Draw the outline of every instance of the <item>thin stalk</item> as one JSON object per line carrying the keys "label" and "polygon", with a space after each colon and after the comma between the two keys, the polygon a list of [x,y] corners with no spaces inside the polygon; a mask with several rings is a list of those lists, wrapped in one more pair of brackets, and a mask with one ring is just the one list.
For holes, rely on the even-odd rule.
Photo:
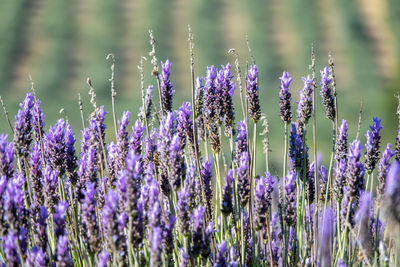
{"label": "thin stalk", "polygon": [[5,105],[1,96],[0,97],[0,102],[2,106],[3,110],[9,125],[12,132],[13,134],[14,132],[14,130],[9,117],[8,110],[7,110]]}

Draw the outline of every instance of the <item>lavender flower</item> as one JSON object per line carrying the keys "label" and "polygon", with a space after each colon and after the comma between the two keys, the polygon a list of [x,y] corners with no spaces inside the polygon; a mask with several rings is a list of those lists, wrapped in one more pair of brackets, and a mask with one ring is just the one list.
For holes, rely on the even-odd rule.
{"label": "lavender flower", "polygon": [[191,254],[195,257],[197,257],[204,248],[205,244],[204,245],[203,234],[203,230],[204,232],[203,225],[203,219],[205,210],[203,206],[200,206],[193,211],[192,220],[192,252]]}
{"label": "lavender flower", "polygon": [[379,202],[381,200],[384,193],[386,181],[386,178],[389,171],[390,165],[389,160],[390,162],[391,157],[395,155],[395,151],[391,151],[391,144],[387,144],[387,146],[383,153],[378,165],[378,176],[377,178],[379,182],[378,184],[377,191],[377,198]]}
{"label": "lavender flower", "polygon": [[297,201],[296,197],[297,193],[296,186],[296,177],[294,172],[289,172],[287,176],[285,178],[285,201],[284,205],[285,209],[284,217],[287,224],[290,226],[294,225],[296,222],[296,208],[297,204],[296,201]]}
{"label": "lavender flower", "polygon": [[213,66],[207,68],[207,73],[205,78],[205,84],[203,88],[204,93],[203,98],[203,110],[204,122],[207,127],[213,122],[217,119],[219,119],[217,116],[216,107],[220,107],[216,103],[217,97],[219,97],[215,95],[216,88],[215,87],[216,72],[216,68]]}
{"label": "lavender flower", "polygon": [[126,184],[126,202],[125,204],[127,213],[130,216],[134,215],[137,211],[137,203],[139,198],[140,186],[140,178],[142,173],[140,156],[133,153],[133,151],[130,151],[126,159],[126,170],[124,171],[127,179]]}
{"label": "lavender flower", "polygon": [[179,221],[180,231],[183,235],[187,235],[189,234],[190,220],[189,214],[188,199],[190,195],[188,189],[184,186],[178,194],[178,200],[176,205],[177,213]]}
{"label": "lavender flower", "polygon": [[106,199],[105,205],[101,213],[102,217],[101,222],[102,222],[102,226],[104,230],[104,235],[108,246],[110,250],[114,252],[122,250],[124,240],[122,235],[119,229],[118,220],[118,195],[113,191],[109,189]]}
{"label": "lavender flower", "polygon": [[160,227],[156,227],[152,230],[151,249],[151,257],[150,266],[159,267],[157,266],[162,266],[162,248],[161,244],[162,240],[162,230]]}
{"label": "lavender flower", "polygon": [[160,76],[160,83],[161,81],[160,88],[161,92],[162,108],[164,112],[171,112],[172,110],[172,103],[174,90],[172,89],[173,87],[169,78],[170,76],[170,67],[172,63],[167,59],[165,62],[161,62],[162,66],[162,73]]}
{"label": "lavender flower", "polygon": [[175,134],[172,139],[169,155],[170,157],[169,171],[169,175],[170,183],[174,190],[176,191],[180,188],[182,179],[182,166],[183,160],[181,159],[180,152],[181,147],[180,144],[180,139],[179,134]]}
{"label": "lavender flower", "polygon": [[46,255],[41,248],[33,247],[32,250],[29,251],[25,263],[28,266],[32,266],[37,267],[46,266]]}
{"label": "lavender flower", "polygon": [[46,250],[47,246],[47,242],[48,242],[46,230],[47,228],[47,224],[46,219],[48,218],[48,214],[46,209],[43,205],[39,207],[39,212],[37,216],[38,217],[34,227],[35,230],[34,235],[36,245],[44,251]]}
{"label": "lavender flower", "polygon": [[32,189],[34,196],[34,201],[36,205],[43,205],[44,201],[44,199],[42,189],[42,173],[41,148],[39,144],[35,143],[32,148],[32,150],[30,160],[30,177],[32,188]]}
{"label": "lavender flower", "polygon": [[321,75],[321,82],[320,80],[321,89],[320,94],[322,98],[322,102],[324,107],[325,107],[325,113],[327,118],[331,120],[335,120],[335,115],[334,98],[332,94],[330,86],[332,81],[332,79],[330,76],[330,72],[328,67],[325,67],[324,69],[320,71]]}
{"label": "lavender flower", "polygon": [[225,134],[227,137],[231,137],[234,130],[233,127],[235,116],[234,108],[232,100],[236,86],[232,81],[233,76],[231,74],[231,67],[229,63],[225,66],[221,66],[222,69],[218,72],[217,81],[220,88],[222,107],[223,120],[225,128]]}
{"label": "lavender flower", "polygon": [[[0,198],[0,234],[4,236],[6,232],[8,227],[4,220],[5,208],[4,202],[5,202],[4,198]],[[6,192],[7,186],[7,180],[6,176],[2,175],[4,176],[0,176],[0,195],[2,195]]]}
{"label": "lavender flower", "polygon": [[5,217],[8,224],[11,230],[16,231],[17,234],[22,227],[28,229],[28,212],[25,208],[24,201],[24,192],[23,187],[25,180],[24,174],[18,173],[14,179],[9,181],[6,188],[4,196],[4,203]]}
{"label": "lavender flower", "polygon": [[214,265],[214,267],[227,267],[228,265],[226,258],[227,251],[227,247],[226,242],[227,241],[223,240],[220,245],[219,243],[217,246],[217,250],[216,261]]}
{"label": "lavender flower", "polygon": [[291,108],[291,93],[289,92],[289,88],[291,81],[292,83],[292,78],[290,77],[288,72],[283,72],[283,74],[281,78],[280,76],[281,84],[279,96],[280,102],[280,116],[283,121],[283,122],[287,123],[291,121],[292,117]]}
{"label": "lavender flower", "polygon": [[107,162],[109,179],[108,179],[110,187],[114,187],[116,184],[117,176],[119,169],[120,171],[118,164],[118,157],[119,157],[118,153],[118,149],[117,145],[113,142],[111,141],[108,145],[107,149],[108,151],[108,158]]}
{"label": "lavender flower", "polygon": [[342,120],[342,123],[339,129],[339,132],[336,139],[336,146],[335,144],[336,150],[335,159],[339,162],[343,159],[347,159],[348,148],[347,139],[348,135],[347,133],[348,129],[347,126],[347,122],[346,120]]}
{"label": "lavender flower", "polygon": [[247,203],[250,197],[250,184],[249,179],[248,168],[249,156],[247,152],[243,152],[240,157],[238,173],[238,185],[237,183],[238,188],[239,202],[242,207],[246,206]]}
{"label": "lavender flower", "polygon": [[76,186],[77,193],[79,201],[80,200],[82,200],[84,196],[83,193],[86,187],[86,184],[91,183],[95,183],[96,187],[97,185],[97,177],[96,156],[96,152],[95,148],[91,147],[87,150],[87,152],[86,153],[82,153],[78,165],[78,169],[77,173],[78,173],[79,180]]}
{"label": "lavender flower", "polygon": [[341,205],[340,215],[341,221],[341,225],[342,231],[345,230],[348,224],[352,227],[354,226],[354,220],[355,208],[356,204],[355,202],[350,195],[349,191],[347,187],[344,187],[343,190],[344,196]]}
{"label": "lavender flower", "polygon": [[29,148],[32,141],[32,110],[34,103],[34,99],[33,94],[29,92],[24,100],[20,105],[20,109],[15,117],[14,130],[14,138],[13,142],[15,151],[18,157],[25,156],[25,158],[28,154]]}
{"label": "lavender flower", "polygon": [[394,161],[391,165],[389,172],[387,176],[387,180],[385,190],[384,201],[384,205],[388,217],[398,223],[400,223],[400,164],[398,161]]}
{"label": "lavender flower", "polygon": [[359,203],[359,208],[355,215],[355,221],[359,227],[359,233],[358,240],[363,250],[367,254],[364,256],[372,257],[374,244],[373,243],[373,237],[371,232],[370,223],[370,218],[371,210],[373,212],[373,208],[372,204],[373,202],[373,198],[371,194],[364,191],[360,198]]}
{"label": "lavender flower", "polygon": [[239,164],[240,157],[243,152],[247,151],[247,135],[246,126],[244,121],[239,121],[238,124],[237,128],[238,132],[235,143],[236,143],[235,154],[235,158],[236,164]]}
{"label": "lavender flower", "polygon": [[328,175],[327,171],[323,165],[322,165],[319,172],[320,176],[320,199],[322,202],[327,201],[331,198],[329,196],[328,185]]}
{"label": "lavender flower", "polygon": [[44,149],[47,161],[52,169],[57,169],[63,176],[65,169],[65,164],[67,155],[66,150],[65,134],[66,124],[64,119],[59,119],[55,125],[51,127],[48,133],[45,138],[44,143],[45,147]]}
{"label": "lavender flower", "polygon": [[0,175],[2,176],[4,175],[7,179],[7,180],[11,178],[13,176],[14,172],[13,167],[15,166],[13,165],[14,159],[14,152],[13,143],[8,143],[8,135],[0,134]]}
{"label": "lavender flower", "polygon": [[292,161],[294,169],[298,169],[302,168],[303,164],[302,160],[303,154],[303,143],[300,137],[297,132],[296,127],[296,126],[293,122],[291,125],[291,133],[289,139],[289,156]]}
{"label": "lavender flower", "polygon": [[56,265],[59,266],[63,267],[72,266],[72,259],[69,253],[68,243],[68,239],[67,235],[62,235],[64,236],[60,236],[57,241],[56,253],[55,258],[56,256]]}
{"label": "lavender flower", "polygon": [[89,244],[89,250],[95,254],[99,251],[100,247],[100,242],[99,237],[100,233],[96,218],[96,189],[94,183],[90,183],[86,185],[86,190],[84,193],[84,199],[81,207],[82,213],[83,228],[82,229],[81,234],[89,240],[85,241]]}
{"label": "lavender flower", "polygon": [[179,253],[180,251],[179,255],[180,261],[179,267],[186,267],[188,266],[188,262],[189,258],[187,254],[186,253],[184,248],[180,248]]}
{"label": "lavender flower", "polygon": [[313,161],[310,166],[309,168],[307,177],[308,179],[307,181],[305,191],[306,189],[306,195],[308,200],[311,204],[315,199],[315,161]]}
{"label": "lavender flower", "polygon": [[[187,138],[192,147],[194,143],[193,130],[193,124],[191,118],[191,106],[190,102],[184,102],[180,108],[179,109],[177,117],[177,125],[176,129],[180,139],[180,149],[184,149],[186,144]],[[194,152],[194,148],[193,146],[192,149],[193,154]]]}
{"label": "lavender flower", "polygon": [[153,85],[149,85],[147,89],[146,88],[146,93],[144,101],[144,108],[143,112],[146,112],[146,114],[144,114],[147,120],[149,120],[151,117],[151,112],[153,104],[152,101],[152,97]]}
{"label": "lavender flower", "polygon": [[10,231],[6,237],[5,235],[4,244],[4,252],[7,263],[5,266],[10,267],[16,266],[20,266],[20,259],[17,247],[17,237],[14,231]]}
{"label": "lavender flower", "polygon": [[66,235],[66,227],[65,229],[66,223],[66,213],[68,209],[68,203],[64,201],[62,201],[58,203],[59,204],[55,207],[55,211],[53,217],[55,229],[54,230],[56,237],[60,237],[64,235]]}
{"label": "lavender flower", "polygon": [[221,203],[221,212],[226,216],[233,212],[233,182],[234,178],[233,175],[233,171],[230,169],[227,174],[226,178],[225,179],[225,184],[223,190],[222,198]]}
{"label": "lavender flower", "polygon": [[139,203],[138,201],[135,213],[131,215],[130,224],[131,232],[132,236],[131,237],[131,241],[134,246],[137,246],[143,241],[145,229],[144,218],[144,210],[143,205],[140,201]]}
{"label": "lavender flower", "polygon": [[268,208],[270,207],[272,199],[272,193],[273,193],[276,180],[276,178],[272,177],[270,173],[265,173],[265,177],[263,177],[264,184],[265,190],[265,194],[264,192],[266,204]]}
{"label": "lavender flower", "polygon": [[153,132],[146,136],[144,140],[144,150],[143,161],[144,169],[148,169],[147,168],[150,163],[154,163],[156,152],[155,152],[157,148],[156,141],[157,133],[154,129]]}
{"label": "lavender flower", "polygon": [[207,206],[207,211],[211,213],[212,211],[212,202],[213,196],[212,187],[211,180],[212,182],[211,162],[209,161],[204,161],[203,163],[202,161],[201,176],[202,181],[203,179],[204,191],[205,195],[208,207]]}
{"label": "lavender flower", "polygon": [[349,199],[353,198],[354,201],[358,201],[360,195],[360,191],[364,189],[364,164],[360,161],[362,148],[360,141],[356,140],[351,143],[348,158],[347,180],[348,188]]}
{"label": "lavender flower", "polygon": [[381,122],[377,117],[373,117],[373,124],[367,132],[366,135],[367,140],[365,148],[366,148],[366,156],[365,169],[369,172],[367,173],[372,173],[379,159],[379,155],[380,143],[381,136],[380,135],[380,130],[382,129]]}
{"label": "lavender flower", "polygon": [[176,221],[176,217],[174,215],[170,215],[167,223],[163,229],[163,234],[162,232],[163,238],[162,242],[163,244],[163,255],[165,255],[165,260],[168,264],[169,265],[173,264],[172,260],[174,247],[174,229]]}
{"label": "lavender flower", "polygon": [[117,135],[117,141],[118,161],[119,168],[122,169],[125,165],[125,158],[128,152],[129,146],[129,141],[128,134],[127,130],[126,130],[129,123],[130,112],[129,111],[125,111],[122,116],[120,120],[118,121],[119,125],[119,127]]}
{"label": "lavender flower", "polygon": [[261,115],[261,110],[259,101],[258,74],[258,70],[256,65],[252,65],[249,70],[246,78],[247,86],[247,93],[248,105],[249,105],[248,109],[250,118],[256,123],[257,123]]}
{"label": "lavender flower", "polygon": [[262,177],[257,180],[256,181],[254,197],[254,226],[257,231],[263,228],[265,224],[267,214],[268,210],[268,203],[265,197],[266,193],[266,189],[264,185],[265,184],[264,177],[263,179]]}
{"label": "lavender flower", "polygon": [[45,134],[43,128],[45,125],[44,121],[44,117],[45,117],[40,107],[41,102],[38,100],[36,100],[33,107],[32,112],[32,124],[33,132],[36,143],[41,143]]}
{"label": "lavender flower", "polygon": [[140,122],[141,121],[137,120],[132,128],[132,134],[131,138],[129,142],[129,150],[133,150],[135,154],[141,154],[141,150],[142,148],[141,146],[143,133],[145,128]]}
{"label": "lavender flower", "polygon": [[98,267],[106,267],[108,266],[108,262],[110,255],[110,253],[105,250],[103,250],[99,255],[99,259],[97,265],[98,263]]}
{"label": "lavender flower", "polygon": [[342,201],[343,197],[343,189],[346,184],[346,180],[347,164],[346,159],[340,159],[338,166],[336,169],[336,177],[334,181],[334,195],[337,202],[339,203]]}
{"label": "lavender flower", "polygon": [[335,225],[335,219],[333,211],[330,209],[325,209],[321,214],[320,213],[321,219],[322,228],[320,229],[319,238],[320,242],[318,243],[321,244],[319,250],[321,262],[321,266],[330,266],[331,264],[332,252],[333,245],[332,234],[334,233]]}
{"label": "lavender flower", "polygon": [[313,91],[312,87],[313,79],[311,79],[309,75],[307,77],[303,77],[302,79],[304,83],[304,85],[303,89],[299,91],[300,96],[297,111],[297,120],[296,124],[297,124],[298,133],[302,139],[303,136],[304,130],[305,125],[307,124],[310,117],[311,117],[312,107],[312,93]]}
{"label": "lavender flower", "polygon": [[77,165],[77,159],[75,153],[75,146],[74,146],[76,141],[70,125],[69,124],[66,128],[65,133],[66,155],[64,166],[65,169],[68,177],[71,182],[75,185],[77,181],[77,175],[76,171]]}
{"label": "lavender flower", "polygon": [[210,139],[210,144],[212,149],[215,153],[219,153],[221,149],[221,143],[219,134],[217,125],[215,124],[217,123],[212,123],[209,125]]}
{"label": "lavender flower", "polygon": [[197,77],[196,81],[195,96],[195,118],[198,128],[197,126],[199,136],[201,140],[205,141],[205,125],[203,112],[204,110],[203,100],[204,96],[204,92],[202,82],[202,78],[198,77]]}

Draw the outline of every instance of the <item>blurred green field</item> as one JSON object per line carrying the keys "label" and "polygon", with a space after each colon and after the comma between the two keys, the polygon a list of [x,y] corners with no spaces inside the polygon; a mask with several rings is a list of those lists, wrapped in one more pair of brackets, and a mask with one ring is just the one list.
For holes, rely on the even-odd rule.
{"label": "blurred green field", "polygon": [[[158,60],[170,59],[173,63],[171,76],[176,92],[174,102],[175,109],[185,100],[190,100],[190,79],[187,36],[187,25],[191,23],[195,37],[196,75],[204,75],[206,65],[234,64],[234,58],[226,52],[232,47],[239,52],[243,71],[250,62],[250,58],[245,39],[247,33],[260,73],[260,93],[263,112],[269,117],[271,128],[271,150],[280,152],[283,126],[279,118],[278,105],[279,76],[286,69],[294,79],[292,86],[293,99],[297,101],[298,91],[302,86],[301,77],[309,74],[311,43],[315,46],[317,58],[317,69],[327,65],[329,50],[335,58],[339,99],[340,119],[347,118],[350,126],[350,138],[355,136],[356,126],[361,100],[364,107],[362,126],[362,134],[375,115],[383,118],[384,142],[393,142],[397,123],[395,112],[397,103],[393,96],[400,86],[399,56],[400,52],[400,1],[394,0],[325,0],[254,0],[250,1],[230,0],[173,0],[169,1],[147,0],[63,0],[1,0],[0,6],[0,92],[13,120],[19,103],[31,86],[29,75],[33,78],[37,94],[42,101],[46,119],[46,128],[53,124],[61,115],[58,110],[64,109],[78,137],[81,124],[77,99],[77,94],[82,93],[86,115],[90,112],[87,77],[91,78],[98,97],[98,103],[105,105],[107,110],[111,112],[110,86],[109,82],[111,61],[106,60],[107,53],[114,53],[116,58],[117,116],[128,108],[134,115],[140,104],[139,59],[150,51],[148,30],[153,29],[156,39]],[[324,151],[329,149],[331,137],[330,122],[326,120],[320,104],[317,121],[321,129],[318,136],[318,148]],[[156,84],[150,73],[150,60],[145,63],[145,84]],[[0,132],[11,132],[2,113],[0,119]],[[236,118],[242,118],[238,104]],[[280,154],[274,154],[275,161],[279,160]],[[110,130],[107,138],[114,138]],[[156,91],[154,97],[158,99]]]}

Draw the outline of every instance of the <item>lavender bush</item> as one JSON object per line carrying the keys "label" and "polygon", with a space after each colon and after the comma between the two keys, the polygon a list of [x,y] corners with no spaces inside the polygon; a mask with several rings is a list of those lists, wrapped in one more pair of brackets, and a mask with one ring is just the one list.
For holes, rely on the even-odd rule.
{"label": "lavender bush", "polygon": [[[159,89],[160,103],[152,97],[153,85],[144,93],[138,117],[131,116],[134,112],[124,111],[117,123],[115,109],[111,110],[114,120],[116,136],[106,136],[105,109],[97,106],[94,90],[91,86],[93,112],[86,117],[82,112],[82,134],[73,132],[67,119],[62,118],[46,130],[40,101],[29,91],[16,116],[12,136],[0,134],[0,263],[5,266],[280,266],[395,266],[400,260],[400,166],[389,143],[381,153],[381,120],[374,118],[365,140],[348,140],[348,125],[346,119],[338,126],[337,95],[333,64],[321,70],[320,82],[316,79],[314,56],[311,63],[311,74],[301,79],[304,83],[297,106],[297,118],[293,119],[291,79],[287,72],[283,72],[276,111],[282,119],[284,132],[282,174],[270,172],[268,158],[268,128],[263,130],[266,173],[256,174],[257,140],[257,123],[267,127],[266,115],[262,115],[259,93],[265,86],[259,83],[258,68],[253,63],[243,79],[239,62],[235,62],[236,74],[229,63],[219,69],[213,66],[207,68],[204,77],[194,78],[192,42],[191,46],[192,102],[183,102],[177,110],[173,110],[173,66],[169,60],[162,62],[160,74],[154,47],[151,53],[155,86]],[[319,132],[315,127],[315,103],[322,100],[326,119],[332,121],[333,139],[329,165],[321,166],[312,141]],[[244,116],[236,118],[233,101],[239,94]],[[81,147],[79,156],[75,148],[78,137]],[[248,131],[254,126],[254,137]],[[322,99],[318,97],[318,83]]]}

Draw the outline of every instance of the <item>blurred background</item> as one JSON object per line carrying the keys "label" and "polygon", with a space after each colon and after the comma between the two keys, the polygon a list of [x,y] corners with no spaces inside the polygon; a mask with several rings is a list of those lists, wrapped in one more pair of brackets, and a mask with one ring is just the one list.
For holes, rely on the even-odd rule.
{"label": "blurred background", "polygon": [[[111,60],[106,60],[107,53],[114,53],[116,60],[117,117],[127,108],[136,116],[140,103],[140,83],[138,66],[141,56],[147,56],[150,50],[148,30],[154,31],[158,59],[163,61],[168,58],[173,62],[171,79],[175,90],[174,108],[178,108],[185,100],[191,99],[187,24],[192,24],[195,43],[195,76],[204,76],[207,65],[234,64],[234,57],[226,52],[233,47],[239,53],[243,71],[251,63],[246,41],[247,35],[259,69],[260,91],[262,110],[269,119],[271,131],[271,145],[274,163],[281,159],[283,127],[279,117],[278,94],[281,74],[286,69],[294,79],[291,88],[294,101],[298,99],[298,90],[302,88],[301,77],[309,74],[311,44],[314,44],[317,60],[317,77],[319,81],[319,70],[328,64],[328,52],[332,53],[335,62],[339,103],[339,117],[348,119],[351,139],[355,137],[361,101],[364,107],[360,138],[365,141],[364,134],[374,115],[382,118],[384,142],[394,142],[397,124],[396,109],[398,100],[393,96],[400,88],[400,1],[396,0],[267,0],[168,0],[63,0],[0,0],[0,92],[13,120],[20,102],[31,88],[30,75],[42,104],[46,118],[46,129],[60,117],[67,116],[80,140],[81,121],[79,116],[78,93],[82,94],[85,114],[91,113],[86,78],[90,76],[97,95],[97,101],[111,112],[110,85],[109,81]],[[317,122],[319,127],[318,138],[318,150],[329,151],[331,136],[330,124],[319,104]],[[150,76],[151,65],[148,59],[145,63],[145,85],[155,84],[154,77]],[[11,132],[4,115],[0,113],[0,132]],[[113,139],[111,113],[108,117],[108,139]],[[236,118],[241,119],[240,105],[236,105]],[[59,114],[61,107],[66,112]],[[158,99],[156,89],[153,96]]]}

